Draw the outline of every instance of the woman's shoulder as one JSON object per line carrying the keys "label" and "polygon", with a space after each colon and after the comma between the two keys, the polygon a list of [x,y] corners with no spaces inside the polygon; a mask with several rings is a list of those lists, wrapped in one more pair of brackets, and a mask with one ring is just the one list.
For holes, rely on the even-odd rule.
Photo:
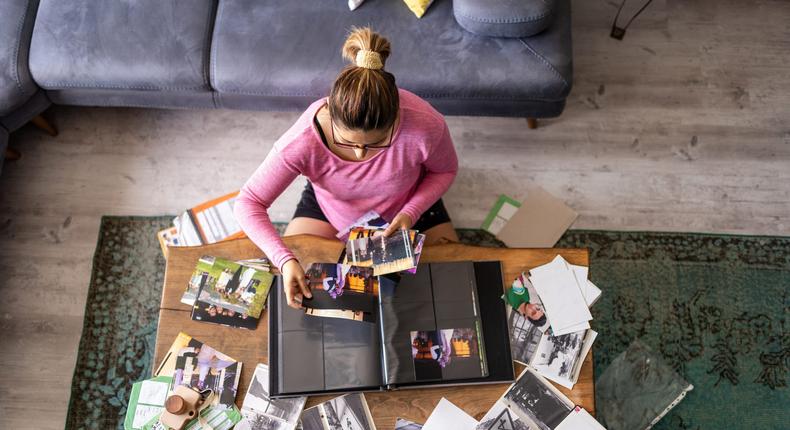
{"label": "woman's shoulder", "polygon": [[421,113],[430,115],[431,117],[439,119],[443,121],[444,118],[442,114],[437,111],[431,104],[419,96],[405,89],[399,89],[399,96],[401,108],[421,112]]}
{"label": "woman's shoulder", "polygon": [[400,89],[400,95],[401,111],[404,128],[405,126],[411,134],[424,135],[432,140],[436,139],[444,133],[446,126],[445,117],[426,101],[418,96],[406,90]]}

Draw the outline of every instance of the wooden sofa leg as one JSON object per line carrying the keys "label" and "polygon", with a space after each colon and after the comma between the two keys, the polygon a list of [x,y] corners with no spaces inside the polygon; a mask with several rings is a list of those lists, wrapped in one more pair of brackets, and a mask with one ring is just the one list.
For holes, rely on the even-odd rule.
{"label": "wooden sofa leg", "polygon": [[9,161],[13,161],[17,160],[21,158],[21,153],[18,151],[14,149],[10,148],[7,147],[4,156],[5,160]]}
{"label": "wooden sofa leg", "polygon": [[54,126],[41,115],[38,115],[32,119],[31,122],[34,126],[49,134],[49,135],[54,137],[57,136],[58,132]]}
{"label": "wooden sofa leg", "polygon": [[537,120],[536,118],[527,118],[527,124],[529,129],[536,129],[538,125]]}

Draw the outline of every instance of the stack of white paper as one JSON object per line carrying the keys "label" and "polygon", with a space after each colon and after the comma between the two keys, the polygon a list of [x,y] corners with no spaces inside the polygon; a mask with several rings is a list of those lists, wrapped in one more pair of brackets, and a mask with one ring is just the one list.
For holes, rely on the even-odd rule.
{"label": "stack of white paper", "polygon": [[[550,263],[534,268],[530,272],[530,280],[539,295],[550,323],[553,335],[557,336],[591,328],[588,322],[593,319],[582,289],[589,290],[586,282],[580,284],[577,279],[577,274],[562,256],[558,255]],[[589,291],[591,298],[595,295],[593,291]]]}

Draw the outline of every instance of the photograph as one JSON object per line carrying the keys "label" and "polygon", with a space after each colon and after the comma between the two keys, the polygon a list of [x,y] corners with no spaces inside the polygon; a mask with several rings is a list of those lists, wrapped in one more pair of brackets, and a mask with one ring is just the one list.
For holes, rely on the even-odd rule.
{"label": "photograph", "polygon": [[397,418],[395,425],[395,430],[421,430],[423,427],[423,425],[401,418]]}
{"label": "photograph", "polygon": [[536,353],[533,359],[532,366],[538,371],[544,375],[551,375],[566,379],[572,379],[572,372],[580,357],[587,329],[581,331],[559,336],[546,336],[539,345]]}
{"label": "photograph", "polygon": [[320,289],[326,291],[334,300],[346,293],[365,294],[378,296],[378,279],[374,276],[372,268],[330,263],[312,263],[305,272],[305,276],[312,290]]}
{"label": "photograph", "polygon": [[265,414],[261,414],[255,411],[242,409],[242,420],[233,427],[234,430],[293,430],[297,427],[288,424],[286,422]]}
{"label": "photograph", "polygon": [[376,428],[366,402],[364,395],[361,393],[351,393],[330,400],[308,409],[304,410],[301,416],[302,430],[375,430]]}
{"label": "photograph", "polygon": [[383,236],[378,230],[352,229],[349,241],[346,246],[346,257],[349,263],[355,266],[372,267],[376,276],[410,269],[415,266],[414,252],[412,243],[416,236],[416,230],[402,230],[394,233],[388,237]]}
{"label": "photograph", "polygon": [[502,297],[511,308],[519,313],[544,333],[549,327],[549,322],[539,295],[530,281],[526,272],[522,272],[512,283],[511,286]]}
{"label": "photograph", "polygon": [[298,423],[298,420],[306,401],[306,397],[302,397],[282,399],[270,399],[268,390],[269,376],[269,370],[267,365],[263,364],[258,364],[243,402],[242,411],[251,410],[259,414],[276,418],[294,426]]}
{"label": "photograph", "polygon": [[323,410],[328,430],[373,430],[375,427],[364,396],[360,393],[353,393],[332,399],[320,405]]}
{"label": "photograph", "polygon": [[529,364],[531,359],[534,355],[543,333],[538,327],[533,324],[518,312],[508,306],[507,310],[511,352],[513,360],[525,365]]}
{"label": "photograph", "polygon": [[369,211],[364,214],[353,223],[347,227],[339,231],[336,235],[337,238],[342,240],[349,236],[352,229],[384,229],[390,224],[385,220],[375,211]]}
{"label": "photograph", "polygon": [[[489,413],[488,413],[481,419],[479,424],[475,428],[475,430],[530,430],[530,427],[509,410],[502,402],[497,402]],[[496,409],[496,413],[492,413]]]}
{"label": "photograph", "polygon": [[208,256],[204,256],[199,259],[191,276],[184,294],[182,295],[181,302],[188,305],[194,305],[200,290],[210,279],[210,272],[214,262],[214,257]]}
{"label": "photograph", "polygon": [[551,430],[561,423],[573,408],[573,404],[551,385],[551,383],[542,378],[528,368],[508,390],[501,400],[519,419],[531,424],[542,430]]}
{"label": "photograph", "polygon": [[[415,376],[417,380],[433,380],[442,379],[446,372],[444,370],[453,367],[453,360],[474,358],[478,362],[480,355],[477,333],[473,328],[457,328],[432,331],[414,331],[410,332],[412,355],[415,368]],[[470,360],[463,360],[467,364]]]}
{"label": "photograph", "polygon": [[174,386],[183,385],[194,388],[200,391],[210,389],[218,396],[220,403],[229,406],[234,404],[241,368],[241,364],[211,347],[196,340],[190,338],[187,344],[179,349],[175,360],[174,381]]}
{"label": "photograph", "polygon": [[216,258],[210,270],[207,278],[197,299],[239,313],[245,313],[254,318],[259,318],[264,306],[274,278],[272,273],[245,266],[232,261]]}
{"label": "photograph", "polygon": [[245,313],[237,313],[231,309],[226,309],[216,305],[211,304],[198,300],[193,306],[191,316],[192,320],[217,324],[237,328],[242,328],[250,330],[254,330],[259,323],[259,319],[250,317]]}

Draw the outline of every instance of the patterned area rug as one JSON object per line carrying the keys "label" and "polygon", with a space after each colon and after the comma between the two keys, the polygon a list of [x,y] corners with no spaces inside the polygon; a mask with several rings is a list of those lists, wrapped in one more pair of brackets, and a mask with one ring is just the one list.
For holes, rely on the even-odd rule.
{"label": "patterned area rug", "polygon": [[[656,429],[784,429],[790,420],[790,391],[787,387],[790,358],[790,329],[787,319],[790,308],[790,238],[630,232],[570,231],[559,242],[560,247],[588,247],[591,252],[591,278],[605,293],[595,306],[593,326],[600,334],[594,346],[595,373],[600,376],[611,360],[637,337],[658,352],[696,387],[685,400],[657,425]],[[150,376],[164,264],[154,233],[170,224],[172,217],[103,217],[95,254],[84,325],[72,387],[66,429],[100,429],[121,428],[131,383]],[[472,244],[502,246],[497,240],[479,230],[461,230],[462,241]]]}

